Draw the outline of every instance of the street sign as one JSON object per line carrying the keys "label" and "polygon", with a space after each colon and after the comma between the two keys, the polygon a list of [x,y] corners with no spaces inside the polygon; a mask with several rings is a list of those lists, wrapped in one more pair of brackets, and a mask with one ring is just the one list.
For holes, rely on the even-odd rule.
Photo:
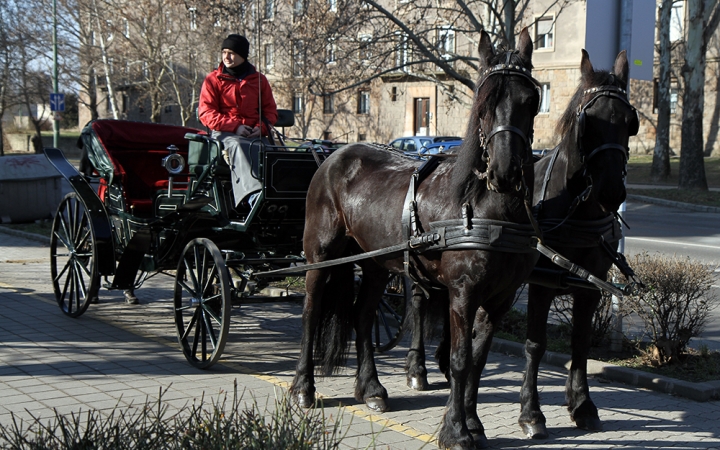
{"label": "street sign", "polygon": [[65,101],[63,93],[50,93],[50,101],[51,111],[56,112],[54,111],[61,112],[65,110]]}

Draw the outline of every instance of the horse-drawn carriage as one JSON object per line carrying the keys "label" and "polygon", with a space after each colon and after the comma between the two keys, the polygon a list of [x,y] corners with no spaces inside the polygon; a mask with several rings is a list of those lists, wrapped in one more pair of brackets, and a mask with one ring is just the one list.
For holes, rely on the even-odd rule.
{"label": "horse-drawn carriage", "polygon": [[[147,278],[159,273],[171,273],[175,280],[173,303],[178,338],[187,359],[194,366],[208,368],[220,358],[228,336],[231,307],[258,299],[257,293],[274,281],[282,280],[284,276],[262,276],[263,272],[303,263],[302,244],[307,189],[311,179],[329,150],[310,144],[299,148],[286,144],[279,132],[275,137],[275,145],[260,140],[248,141],[248,173],[242,174],[258,179],[263,187],[238,204],[234,200],[230,169],[223,155],[223,144],[194,128],[116,120],[97,120],[84,127],[80,141],[97,176],[84,177],[67,161],[59,149],[46,149],[46,156],[75,189],[60,202],[54,221],[51,239],[51,272],[56,299],[63,312],[72,317],[79,317],[98,296],[100,287],[123,290],[139,288]],[[400,276],[389,281],[385,299],[379,308],[375,344],[380,350],[392,347],[399,337],[407,287]],[[293,119],[291,111],[281,111],[278,127],[291,126]]]}

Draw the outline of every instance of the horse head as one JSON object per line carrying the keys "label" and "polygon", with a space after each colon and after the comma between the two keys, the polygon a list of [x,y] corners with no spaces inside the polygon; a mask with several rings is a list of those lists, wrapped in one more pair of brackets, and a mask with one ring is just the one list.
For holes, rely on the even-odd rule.
{"label": "horse head", "polygon": [[471,119],[466,136],[466,144],[462,150],[465,157],[457,161],[465,166],[462,170],[471,170],[486,183],[487,189],[502,193],[522,191],[524,186],[532,186],[532,179],[524,180],[523,174],[532,176],[532,155],[531,148],[534,118],[538,111],[540,100],[539,83],[531,76],[533,43],[526,27],[521,33],[517,50],[494,49],[488,34],[483,30],[478,48],[480,59],[480,73],[472,108]]}
{"label": "horse head", "polygon": [[575,189],[583,191],[598,204],[604,212],[615,212],[626,198],[625,179],[629,152],[628,145],[629,137],[638,134],[639,118],[636,110],[629,102],[627,98],[628,66],[626,51],[619,52],[612,72],[594,70],[587,51],[582,50],[581,82],[565,115],[572,123],[573,130],[568,130],[570,138],[574,138],[578,152],[570,152],[568,164],[568,186],[575,184]]}

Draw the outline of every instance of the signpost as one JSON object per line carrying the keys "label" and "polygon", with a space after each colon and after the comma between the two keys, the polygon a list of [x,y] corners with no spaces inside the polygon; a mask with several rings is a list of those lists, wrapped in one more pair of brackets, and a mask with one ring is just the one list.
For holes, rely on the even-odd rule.
{"label": "signpost", "polygon": [[65,109],[65,97],[64,93],[50,93],[50,104],[52,112],[63,112]]}

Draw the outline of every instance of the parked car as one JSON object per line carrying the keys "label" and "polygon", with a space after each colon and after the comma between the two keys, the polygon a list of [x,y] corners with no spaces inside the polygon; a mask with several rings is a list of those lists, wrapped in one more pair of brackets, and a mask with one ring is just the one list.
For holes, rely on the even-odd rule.
{"label": "parked car", "polygon": [[336,149],[348,144],[341,142],[337,142],[330,140],[313,139],[302,143],[296,148],[296,151],[308,151],[312,146],[317,151],[329,152]]}
{"label": "parked car", "polygon": [[439,142],[459,140],[462,138],[455,136],[409,136],[407,137],[399,138],[391,141],[389,145],[399,151],[411,156],[418,156],[418,151],[431,144]]}
{"label": "parked car", "polygon": [[444,141],[432,143],[420,149],[417,153],[418,156],[423,159],[427,159],[429,156],[442,153],[449,153],[453,151],[462,144],[463,140],[451,140],[447,141]]}

